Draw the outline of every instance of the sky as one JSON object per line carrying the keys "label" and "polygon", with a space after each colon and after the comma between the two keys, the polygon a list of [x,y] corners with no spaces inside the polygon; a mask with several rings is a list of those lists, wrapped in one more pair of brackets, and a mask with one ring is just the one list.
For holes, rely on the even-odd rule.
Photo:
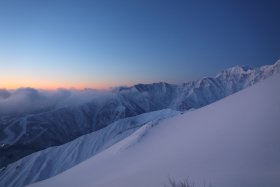
{"label": "sky", "polygon": [[280,2],[276,0],[195,0],[191,1],[185,0],[61,0],[0,0],[0,88],[14,89],[20,87],[29,87],[45,89],[68,88],[93,88],[100,89],[122,85],[131,85],[139,83],[165,82],[174,83],[180,83],[206,76],[213,76],[221,70],[238,64],[255,67],[276,62],[280,57]]}

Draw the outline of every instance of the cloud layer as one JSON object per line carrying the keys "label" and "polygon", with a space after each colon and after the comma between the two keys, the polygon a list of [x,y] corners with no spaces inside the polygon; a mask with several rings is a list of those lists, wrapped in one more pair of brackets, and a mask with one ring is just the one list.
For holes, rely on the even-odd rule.
{"label": "cloud layer", "polygon": [[60,89],[53,91],[38,90],[31,88],[21,88],[14,91],[4,89],[0,89],[0,114],[21,113],[26,113],[33,112],[50,108],[58,108],[73,105],[79,105],[88,102],[101,96],[101,95],[105,96],[105,93],[109,94],[109,92],[92,90],[91,89],[81,90],[72,90]]}

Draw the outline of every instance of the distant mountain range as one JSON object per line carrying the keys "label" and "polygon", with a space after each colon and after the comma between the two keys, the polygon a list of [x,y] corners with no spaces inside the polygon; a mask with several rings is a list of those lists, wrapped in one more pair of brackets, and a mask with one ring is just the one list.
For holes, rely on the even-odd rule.
{"label": "distant mountain range", "polygon": [[263,80],[280,71],[280,60],[272,65],[263,66],[258,68],[250,68],[241,66],[237,66],[224,70],[214,77],[209,77],[194,81],[192,81],[179,85],[164,83],[144,84],[140,84],[130,87],[122,87],[113,90],[109,93],[79,105],[43,109],[35,113],[21,114],[6,116],[0,116],[0,167],[5,167],[9,164],[18,160],[32,153],[45,149],[49,147],[61,145],[71,141],[83,135],[100,130],[118,120],[123,119],[145,113],[165,109],[170,109],[180,111],[184,111],[199,108],[214,102]]}

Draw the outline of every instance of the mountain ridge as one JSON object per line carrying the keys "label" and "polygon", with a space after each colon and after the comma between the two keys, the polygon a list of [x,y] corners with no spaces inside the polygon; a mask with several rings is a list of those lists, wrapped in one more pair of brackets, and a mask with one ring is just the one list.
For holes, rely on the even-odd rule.
{"label": "mountain ridge", "polygon": [[53,146],[61,145],[81,136],[101,129],[117,120],[153,111],[169,108],[181,111],[202,107],[250,86],[280,71],[280,60],[274,64],[248,70],[241,67],[234,67],[220,72],[214,77],[209,77],[177,85],[165,83],[143,84],[138,84],[134,86],[112,91],[108,94],[89,101],[82,105],[65,107],[32,115],[20,117],[9,121],[0,132],[0,167],[5,166],[25,156],[37,151]]}

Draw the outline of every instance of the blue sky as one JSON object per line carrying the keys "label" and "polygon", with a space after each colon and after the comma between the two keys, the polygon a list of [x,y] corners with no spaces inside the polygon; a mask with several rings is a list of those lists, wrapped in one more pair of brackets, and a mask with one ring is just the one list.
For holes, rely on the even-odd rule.
{"label": "blue sky", "polygon": [[279,17],[280,3],[275,0],[261,1],[255,0],[219,1],[201,0],[197,1],[161,0],[78,0],[74,1],[68,0],[11,0],[9,1],[0,1],[0,87],[14,88],[27,86],[40,88],[73,87],[79,88],[86,87],[104,88],[109,86],[128,85],[163,81],[173,83],[179,83],[205,76],[211,76],[223,69],[238,64],[256,66],[273,63],[280,58],[280,24]]}

